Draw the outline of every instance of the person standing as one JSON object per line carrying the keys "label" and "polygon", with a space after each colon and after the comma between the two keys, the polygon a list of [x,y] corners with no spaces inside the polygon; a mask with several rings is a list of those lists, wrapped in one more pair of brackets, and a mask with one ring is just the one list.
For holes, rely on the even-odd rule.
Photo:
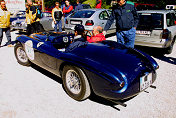
{"label": "person standing", "polygon": [[61,0],[61,7],[62,11],[65,6],[65,0]]}
{"label": "person standing", "polygon": [[78,12],[76,11],[83,9],[83,7],[81,3],[80,4],[79,0],[77,0],[77,6],[75,8],[74,12]]}
{"label": "person standing", "polygon": [[31,34],[31,30],[32,31],[35,29],[32,29],[31,24],[30,18],[31,19],[29,14],[30,8],[28,4],[26,2],[26,17],[25,22],[26,20],[27,26],[26,35],[30,35]]}
{"label": "person standing", "polygon": [[65,1],[65,5],[66,4],[63,9],[64,17],[64,27],[65,25],[67,16],[68,16],[72,13],[73,7],[73,6],[69,4],[71,3],[67,0]]}
{"label": "person standing", "polygon": [[44,30],[43,26],[40,24],[40,18],[37,17],[37,6],[33,4],[32,0],[27,0],[27,2],[29,6],[29,15],[31,27],[31,33],[34,33],[43,32]]}
{"label": "person standing", "polygon": [[115,19],[116,21],[116,30],[117,42],[126,45],[128,47],[134,48],[135,37],[136,29],[137,26],[139,21],[139,17],[137,13],[136,8],[132,5],[125,2],[127,1],[123,0],[117,0],[117,4],[112,11],[112,12],[109,19],[106,24],[104,28],[103,34],[106,34],[106,32],[110,27],[114,21]]}
{"label": "person standing", "polygon": [[62,19],[61,21],[62,15],[62,10],[63,9],[59,8],[59,2],[55,2],[55,8],[53,8],[52,12],[52,16],[55,26],[54,27],[54,31],[57,32],[57,27],[59,27],[59,32],[62,32]]}
{"label": "person standing", "polygon": [[8,42],[4,45],[6,45],[10,46],[11,42],[10,26],[10,12],[7,10],[5,1],[1,1],[0,4],[0,47],[2,42],[3,36],[3,32],[5,32]]}
{"label": "person standing", "polygon": [[96,7],[94,8],[101,8],[102,0],[96,0]]}

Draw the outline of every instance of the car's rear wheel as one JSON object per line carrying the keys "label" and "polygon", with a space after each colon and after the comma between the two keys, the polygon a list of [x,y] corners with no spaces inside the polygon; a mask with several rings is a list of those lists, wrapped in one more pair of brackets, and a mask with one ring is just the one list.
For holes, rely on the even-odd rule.
{"label": "car's rear wheel", "polygon": [[16,57],[18,63],[25,66],[30,66],[31,63],[30,62],[23,47],[20,43],[17,43],[14,48],[15,57]]}
{"label": "car's rear wheel", "polygon": [[70,66],[68,65],[64,67],[62,75],[63,79],[63,84],[66,91],[69,96],[78,101],[84,100],[85,99],[89,97],[91,93],[91,91],[89,83],[87,78],[83,71],[79,68],[74,66]]}
{"label": "car's rear wheel", "polygon": [[175,41],[175,37],[174,39],[169,47],[165,49],[165,54],[171,54],[172,52]]}

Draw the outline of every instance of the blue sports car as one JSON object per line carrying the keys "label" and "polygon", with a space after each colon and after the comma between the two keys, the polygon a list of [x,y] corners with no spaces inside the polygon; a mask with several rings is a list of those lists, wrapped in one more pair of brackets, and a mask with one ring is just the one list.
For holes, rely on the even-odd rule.
{"label": "blue sports car", "polygon": [[151,86],[156,79],[156,69],[159,67],[156,61],[152,58],[144,53],[132,48],[128,48],[123,45],[117,43],[113,41],[108,41],[108,40],[97,43],[88,43],[80,47],[76,48],[71,51],[65,51],[65,50],[73,40],[74,36],[73,34],[65,33],[60,33],[45,32],[33,34],[29,36],[23,35],[17,37],[15,46],[14,51],[16,58],[19,64],[26,66],[28,66],[33,63],[62,78],[64,87],[68,95],[74,99],[80,101],[85,99],[89,97],[91,93],[95,93],[97,95],[110,100],[122,100],[127,99],[134,96],[143,91],[147,88]]}

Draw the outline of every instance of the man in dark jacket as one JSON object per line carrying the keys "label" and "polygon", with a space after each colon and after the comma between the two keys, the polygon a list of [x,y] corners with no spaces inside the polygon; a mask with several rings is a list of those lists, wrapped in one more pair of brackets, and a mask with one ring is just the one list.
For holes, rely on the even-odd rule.
{"label": "man in dark jacket", "polygon": [[112,11],[110,18],[107,22],[104,28],[104,29],[103,33],[105,34],[106,32],[111,26],[115,19],[116,21],[116,28],[117,42],[126,45],[127,47],[131,47],[134,48],[135,36],[136,28],[139,21],[139,17],[137,13],[136,8],[132,5],[125,2],[127,1],[123,0],[117,0],[117,4],[118,3]]}
{"label": "man in dark jacket", "polygon": [[65,51],[68,52],[69,52],[79,47],[81,47],[86,46],[88,42],[86,41],[86,37],[84,32],[85,30],[84,26],[80,24],[77,24],[74,28],[75,36],[73,41]]}

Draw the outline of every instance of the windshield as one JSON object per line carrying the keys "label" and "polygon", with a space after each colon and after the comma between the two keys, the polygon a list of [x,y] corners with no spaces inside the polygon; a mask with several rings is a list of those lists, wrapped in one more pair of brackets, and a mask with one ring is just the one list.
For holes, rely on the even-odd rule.
{"label": "windshield", "polygon": [[148,30],[159,29],[163,29],[163,14],[151,13],[139,13],[140,20],[139,21],[137,28],[139,30]]}
{"label": "windshield", "polygon": [[71,18],[89,18],[93,15],[95,11],[89,10],[90,11],[85,10],[87,11],[84,10],[82,11],[78,11],[73,13],[70,17]]}

